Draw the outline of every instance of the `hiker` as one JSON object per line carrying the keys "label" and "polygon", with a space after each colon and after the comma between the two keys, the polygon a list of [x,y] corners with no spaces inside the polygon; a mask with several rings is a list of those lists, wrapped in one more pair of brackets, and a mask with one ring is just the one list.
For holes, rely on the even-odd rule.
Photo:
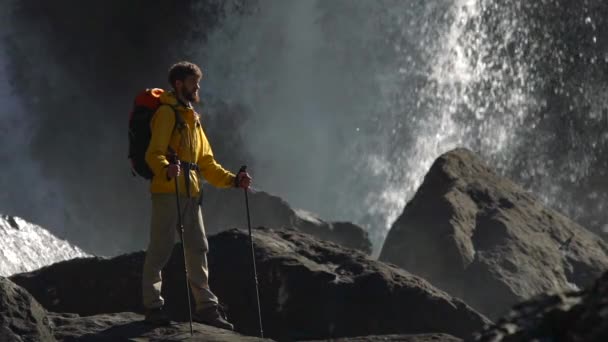
{"label": "hiker", "polygon": [[[209,271],[207,261],[208,244],[202,218],[200,203],[201,183],[199,178],[201,174],[211,185],[222,188],[237,187],[247,189],[251,183],[251,177],[245,170],[236,175],[228,171],[216,162],[209,143],[201,126],[199,115],[193,110],[193,103],[199,102],[199,83],[202,77],[202,72],[198,66],[189,62],[178,62],[169,69],[169,82],[173,90],[160,94],[160,106],[150,121],[151,137],[145,156],[145,160],[152,171],[151,191],[152,207],[150,239],[146,254],[142,278],[142,293],[146,321],[153,324],[164,325],[169,324],[169,317],[163,309],[164,301],[161,295],[161,270],[168,261],[173,250],[178,219],[176,204],[176,189],[179,189],[179,204],[182,217],[184,250],[187,273],[195,304],[192,320],[217,327],[232,330],[233,326],[227,319],[219,306],[218,299],[209,286]],[[178,187],[174,183],[177,176]]]}

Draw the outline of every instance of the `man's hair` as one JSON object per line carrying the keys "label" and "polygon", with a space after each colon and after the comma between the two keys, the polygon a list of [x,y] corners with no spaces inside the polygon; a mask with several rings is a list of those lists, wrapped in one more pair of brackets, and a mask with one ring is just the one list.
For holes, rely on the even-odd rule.
{"label": "man's hair", "polygon": [[198,78],[202,78],[202,72],[200,68],[195,64],[187,61],[183,61],[175,64],[170,67],[168,79],[171,86],[175,88],[175,83],[177,80],[184,81],[187,77],[192,75]]}

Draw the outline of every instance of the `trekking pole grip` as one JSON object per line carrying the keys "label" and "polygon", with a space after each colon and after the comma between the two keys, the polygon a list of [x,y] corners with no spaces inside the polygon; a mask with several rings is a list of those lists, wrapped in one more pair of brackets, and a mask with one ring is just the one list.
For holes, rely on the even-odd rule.
{"label": "trekking pole grip", "polygon": [[[243,172],[247,173],[247,167],[246,165],[242,165],[239,170],[236,176],[235,181],[235,185],[238,189],[240,186],[240,180],[239,175]],[[244,189],[245,193],[247,192],[247,189]]]}

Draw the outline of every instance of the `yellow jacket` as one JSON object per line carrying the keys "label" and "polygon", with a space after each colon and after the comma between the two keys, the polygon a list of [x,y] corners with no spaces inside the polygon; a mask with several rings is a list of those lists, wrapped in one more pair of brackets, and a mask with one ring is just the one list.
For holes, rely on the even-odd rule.
{"label": "yellow jacket", "polygon": [[[169,162],[168,158],[170,146],[173,151],[177,151],[179,161],[193,163],[198,165],[200,172],[209,183],[219,188],[233,187],[235,182],[235,175],[225,169],[215,161],[211,147],[203,131],[198,114],[191,108],[186,107],[178,101],[173,92],[163,92],[160,97],[161,105],[151,119],[151,139],[145,157],[147,163],[154,174],[150,188],[152,193],[175,193],[175,181],[167,179],[166,172]],[[190,169],[190,196],[195,197],[199,195],[201,188],[198,171]],[[186,195],[185,173],[183,168],[178,180],[180,194]],[[175,124],[176,115],[174,109],[181,119]]]}

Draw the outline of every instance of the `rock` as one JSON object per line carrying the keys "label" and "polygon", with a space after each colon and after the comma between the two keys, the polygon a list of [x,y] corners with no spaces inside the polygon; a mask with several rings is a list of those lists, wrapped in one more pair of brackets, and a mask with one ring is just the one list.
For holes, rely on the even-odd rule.
{"label": "rock", "polygon": [[[200,324],[193,323],[194,336],[190,338],[190,330],[189,323],[183,322],[175,322],[169,327],[153,327],[142,322],[144,316],[129,312],[97,315],[82,317],[77,314],[47,312],[27,291],[6,278],[0,277],[0,341],[5,342],[29,341],[33,342],[82,340],[83,341],[132,341],[146,339],[161,341],[271,341],[252,337],[247,337],[237,333]],[[88,296],[98,298],[99,302],[115,300],[111,295],[90,292]],[[83,259],[61,263],[61,265],[76,263],[80,268]],[[87,298],[81,290],[78,295],[74,296],[80,299]],[[77,277],[72,274],[65,282],[68,283]],[[117,281],[115,293],[119,292],[119,283]],[[83,307],[90,305],[90,301],[85,301]],[[60,292],[62,296],[68,297],[68,293]],[[75,307],[74,302],[67,300],[62,302],[72,303]],[[57,299],[56,293],[49,292],[55,294],[52,299]],[[89,259],[94,262],[100,260],[94,259]],[[84,311],[94,311],[90,308]],[[40,289],[46,286],[41,284]],[[120,305],[119,301],[113,304]]]}
{"label": "rock", "polygon": [[418,334],[416,335],[381,335],[369,336],[346,338],[342,338],[338,340],[341,342],[373,342],[377,341],[388,342],[460,342],[463,340],[450,335],[444,334]]}
{"label": "rock", "polygon": [[[294,230],[253,229],[265,337],[283,340],[310,339],[388,334],[444,333],[464,338],[490,322],[462,302],[435,288],[424,280],[394,266],[373,260],[363,253],[344,248],[334,243],[321,241],[310,235]],[[141,312],[140,281],[144,253],[140,252],[109,259],[93,258],[67,261],[26,274],[15,275],[11,279],[28,289],[49,311],[78,313],[88,315],[117,312]],[[211,236],[209,258],[211,286],[222,302],[237,331],[247,335],[257,335],[259,330],[251,263],[251,251],[247,231],[234,229]],[[164,274],[163,293],[166,300],[166,307],[174,319],[182,322],[188,320],[181,248],[178,244]]]}
{"label": "rock", "polygon": [[8,276],[15,273],[31,271],[56,262],[89,255],[77,247],[72,245],[68,242],[59,238],[52,234],[47,230],[37,225],[27,222],[19,217],[4,215],[0,215],[0,254],[0,276]]}
{"label": "rock", "polygon": [[483,342],[496,342],[507,341],[511,342],[540,341],[572,341],[601,342],[608,341],[608,271],[594,283],[594,285],[585,291],[568,292],[552,294],[545,294],[516,305],[509,313],[495,324],[486,328],[468,341]]}
{"label": "rock", "polygon": [[543,206],[540,201],[509,180],[497,175],[471,152],[464,149],[457,149],[441,156],[433,165],[420,188],[390,230],[380,256],[381,260],[394,263],[422,277],[451,294],[461,298],[473,307],[492,318],[497,317],[514,304],[537,294],[549,291],[558,291],[587,286],[608,267],[608,245],[597,236],[560,214]]}
{"label": "rock", "polygon": [[[337,243],[349,248],[357,249],[371,255],[372,247],[367,232],[362,228],[354,224],[346,222],[325,222],[314,214],[300,209],[292,209],[287,202],[276,196],[260,191],[249,193],[249,202],[252,227],[285,228],[296,228],[319,238]],[[217,189],[207,185],[204,189],[203,202],[203,214],[206,228],[209,235],[232,228],[241,227],[247,227],[247,221],[244,192],[234,189]]]}
{"label": "rock", "polygon": [[60,314],[50,313],[49,315],[55,327],[55,336],[59,339],[65,341],[79,340],[86,341],[110,341],[114,342],[127,341],[194,341],[207,342],[268,341],[272,340],[246,336],[230,331],[216,328],[193,322],[193,335],[191,335],[189,323],[183,322],[174,322],[168,327],[156,327],[146,324],[142,321],[144,316],[133,313],[127,312],[122,313],[107,314],[83,317],[75,314]]}
{"label": "rock", "polygon": [[[255,231],[254,237],[262,310],[266,328],[273,331],[272,336],[282,340],[365,336],[375,334],[444,332],[459,337],[467,336],[471,331],[487,322],[485,318],[471,309],[464,303],[436,289],[427,282],[396,267],[372,260],[362,253],[346,250],[334,243],[324,242],[294,230],[273,230],[261,229]],[[242,322],[243,330],[253,333],[256,329],[255,301],[250,259],[250,252],[247,234],[239,230],[232,230],[215,235],[212,240],[215,246],[210,255],[209,261],[215,272],[212,276],[221,286],[214,287],[229,309],[245,307],[249,309],[233,311],[232,316],[236,322]],[[241,271],[217,273],[222,268]]]}
{"label": "rock", "polygon": [[56,341],[52,333],[46,311],[26,290],[18,286],[8,279],[0,276],[0,341]]}
{"label": "rock", "polygon": [[141,272],[143,267],[144,255],[143,251],[119,256],[111,259],[98,257],[78,258],[57,263],[32,272],[13,275],[10,279],[19,285],[27,289],[47,311],[75,313],[82,315],[91,315],[132,311],[142,313],[141,300]]}

